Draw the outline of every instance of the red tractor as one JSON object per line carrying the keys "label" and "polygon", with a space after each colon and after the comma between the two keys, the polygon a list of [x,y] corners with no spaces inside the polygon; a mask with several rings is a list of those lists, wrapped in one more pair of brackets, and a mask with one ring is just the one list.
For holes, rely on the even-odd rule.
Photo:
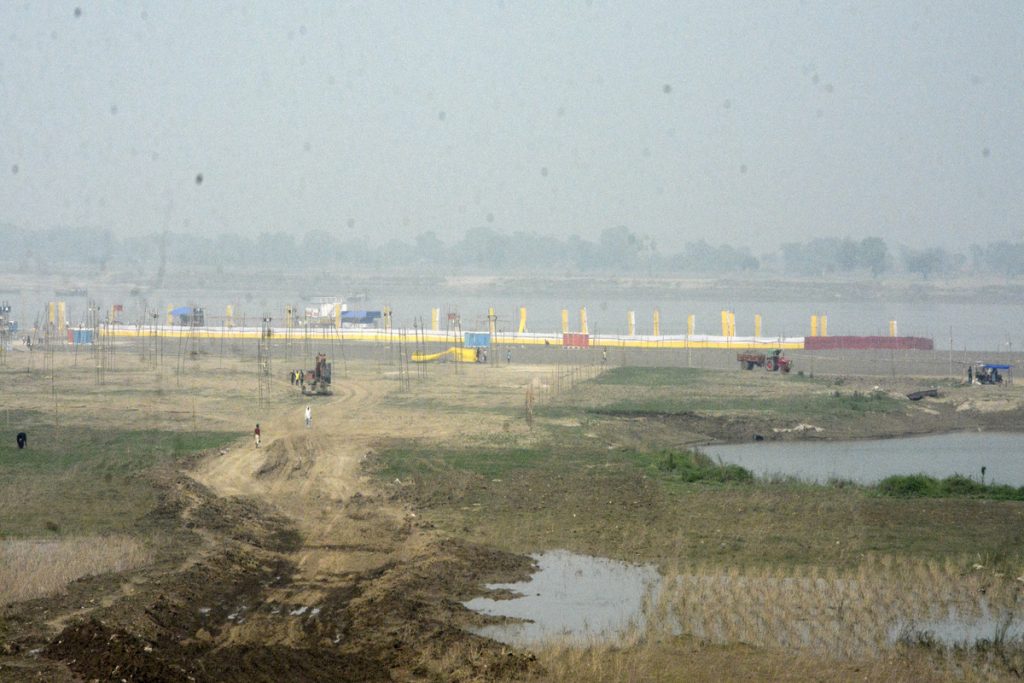
{"label": "red tractor", "polygon": [[789,373],[791,369],[791,360],[782,355],[781,349],[775,349],[769,354],[753,352],[745,352],[737,354],[737,359],[740,363],[741,367],[747,370],[752,370],[754,366],[762,367],[767,371],[779,371],[783,373]]}

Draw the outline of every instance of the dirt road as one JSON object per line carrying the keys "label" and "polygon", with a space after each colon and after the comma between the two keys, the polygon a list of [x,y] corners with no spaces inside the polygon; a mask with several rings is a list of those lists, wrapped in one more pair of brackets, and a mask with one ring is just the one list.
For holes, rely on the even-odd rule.
{"label": "dirt road", "polygon": [[[361,461],[378,441],[389,438],[447,439],[456,434],[480,436],[502,428],[501,417],[445,414],[403,407],[393,378],[370,372],[337,382],[330,398],[295,397],[261,418],[262,446],[256,449],[250,437],[198,459],[186,472],[165,472],[164,497],[150,518],[169,534],[180,534],[186,550],[172,560],[126,575],[89,578],[71,586],[66,595],[18,605],[9,618],[18,637],[8,643],[3,672],[16,680],[47,679],[246,680],[475,680],[524,675],[537,668],[534,658],[469,633],[465,627],[485,620],[461,607],[461,601],[481,593],[485,582],[526,577],[531,560],[443,536],[361,475]],[[450,380],[454,386],[473,382],[475,367]],[[312,405],[312,427],[304,425],[304,405]],[[439,376],[439,391],[448,391],[448,378]],[[41,649],[43,658],[26,655]],[[516,382],[530,381],[527,371]]]}

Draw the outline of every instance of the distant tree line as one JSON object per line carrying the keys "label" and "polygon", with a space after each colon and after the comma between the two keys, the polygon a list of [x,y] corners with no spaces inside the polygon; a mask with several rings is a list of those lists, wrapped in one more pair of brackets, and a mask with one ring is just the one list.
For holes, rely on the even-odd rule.
{"label": "distant tree line", "polygon": [[1024,276],[1024,242],[1002,241],[970,245],[966,253],[952,252],[940,247],[913,247],[899,244],[894,252],[882,238],[816,238],[803,242],[788,242],[756,257],[747,246],[714,245],[705,240],[686,243],[679,252],[662,251],[653,239],[621,225],[603,230],[595,241],[572,234],[563,238],[526,231],[504,232],[488,227],[473,228],[457,241],[445,242],[432,231],[421,232],[409,241],[393,239],[377,244],[327,231],[203,234],[162,232],[122,238],[105,229],[61,228],[46,230],[26,230],[0,223],[0,258],[10,270],[44,270],[73,265],[103,270],[150,272],[163,268],[210,267],[229,270],[244,267],[299,269],[343,267],[353,272],[409,270],[452,273],[550,273],[649,276],[699,276],[757,272],[808,277],[908,274],[925,279],[971,275]]}

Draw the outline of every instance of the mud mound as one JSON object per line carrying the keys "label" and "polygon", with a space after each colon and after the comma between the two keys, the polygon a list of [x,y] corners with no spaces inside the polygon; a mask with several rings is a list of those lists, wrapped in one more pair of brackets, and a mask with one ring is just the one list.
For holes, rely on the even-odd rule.
{"label": "mud mound", "polygon": [[142,527],[151,526],[174,527],[184,522],[184,527],[190,529],[200,528],[215,532],[233,540],[259,548],[282,552],[290,552],[301,546],[301,539],[292,521],[280,515],[268,505],[251,498],[233,497],[218,497],[210,489],[184,474],[177,477],[162,487],[160,498],[154,509],[144,517],[140,523]]}
{"label": "mud mound", "polygon": [[225,648],[206,658],[204,663],[206,680],[245,683],[277,683],[288,680],[301,681],[322,681],[326,683],[336,683],[340,681],[366,682],[389,681],[393,680],[385,666],[357,654],[337,652],[324,649],[298,649],[279,646],[245,646]]}
{"label": "mud mound", "polygon": [[262,479],[273,478],[286,478],[291,479],[304,476],[308,474],[315,460],[315,450],[314,445],[310,440],[310,435],[306,434],[303,438],[282,437],[271,442],[265,450],[264,461],[255,472],[255,476]]}
{"label": "mud mound", "polygon": [[288,461],[287,453],[283,447],[278,446],[276,447],[268,448],[263,462],[254,474],[258,478],[265,478],[276,475],[282,471],[286,465]]}
{"label": "mud mound", "polygon": [[195,672],[155,651],[150,644],[122,629],[113,629],[95,619],[69,625],[43,652],[47,657],[65,661],[72,670],[87,680],[180,681],[195,677]]}
{"label": "mud mound", "polygon": [[232,539],[255,547],[282,552],[295,551],[301,544],[301,537],[292,523],[252,499],[239,497],[219,498],[211,497],[203,500],[195,507],[191,514],[191,523],[222,533]]}
{"label": "mud mound", "polygon": [[[346,615],[351,622],[349,646],[382,661],[390,661],[398,678],[416,678],[423,676],[452,681],[495,680],[511,677],[520,678],[539,669],[534,657],[527,653],[515,652],[495,642],[468,633],[462,626],[480,622],[481,617],[465,608],[460,601],[480,594],[487,582],[526,579],[533,566],[532,559],[453,539],[441,539],[426,545],[406,562],[395,563],[362,578],[357,595],[347,598]],[[333,594],[324,599],[327,604],[345,598]]]}
{"label": "mud mound", "polygon": [[293,584],[294,567],[282,558],[239,549],[208,558],[152,586],[148,598],[136,594],[85,620],[75,620],[45,646],[44,657],[59,660],[85,680],[208,681],[374,681],[426,679],[452,681],[498,680],[525,677],[539,670],[535,658],[466,632],[462,626],[485,618],[465,610],[460,601],[482,592],[485,581],[523,579],[532,567],[531,559],[453,540],[441,540],[426,544],[406,562],[395,562],[311,595],[308,586]]}
{"label": "mud mound", "polygon": [[112,628],[96,619],[72,623],[44,650],[45,656],[65,661],[74,672],[87,680],[168,682],[191,681],[269,683],[285,680],[320,681],[392,681],[386,668],[359,655],[321,650],[297,649],[278,646],[255,646],[247,645],[219,648],[203,645],[183,645],[167,641],[148,642],[122,629]]}

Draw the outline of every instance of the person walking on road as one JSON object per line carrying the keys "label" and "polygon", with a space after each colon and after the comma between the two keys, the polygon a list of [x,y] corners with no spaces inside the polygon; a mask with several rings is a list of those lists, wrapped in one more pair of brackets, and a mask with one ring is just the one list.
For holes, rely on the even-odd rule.
{"label": "person walking on road", "polygon": [[511,364],[512,353],[510,348],[507,352],[506,356],[507,364]]}
{"label": "person walking on road", "polygon": [[260,428],[259,423],[257,423],[254,430],[254,436],[255,448],[259,448],[261,444],[261,432]]}
{"label": "person walking on road", "polygon": [[312,421],[312,417],[311,406],[307,405],[305,409],[305,425],[307,428],[311,428]]}

